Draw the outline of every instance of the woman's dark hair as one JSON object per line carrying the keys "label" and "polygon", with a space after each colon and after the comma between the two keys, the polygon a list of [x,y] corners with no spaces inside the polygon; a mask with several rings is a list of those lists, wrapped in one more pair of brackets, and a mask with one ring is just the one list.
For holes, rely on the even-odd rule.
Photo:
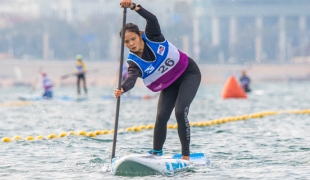
{"label": "woman's dark hair", "polygon": [[[135,33],[139,35],[140,35],[140,33],[139,29],[137,25],[132,23],[127,23],[125,26],[125,33],[127,31]],[[120,37],[122,36],[122,27],[119,33]]]}

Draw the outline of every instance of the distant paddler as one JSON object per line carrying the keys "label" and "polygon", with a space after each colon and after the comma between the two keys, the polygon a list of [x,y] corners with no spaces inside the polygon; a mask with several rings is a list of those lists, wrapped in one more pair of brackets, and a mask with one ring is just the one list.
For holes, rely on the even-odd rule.
{"label": "distant paddler", "polygon": [[243,89],[245,92],[249,92],[251,91],[250,86],[251,80],[247,74],[245,70],[244,71],[243,69],[242,74],[239,80]]}
{"label": "distant paddler", "polygon": [[81,97],[80,98],[81,93],[81,89],[80,85],[81,81],[83,81],[83,85],[84,95],[86,97],[81,99],[83,99],[87,98],[88,92],[86,82],[86,74],[96,73],[100,71],[100,69],[98,68],[90,70],[87,70],[86,66],[82,59],[83,59],[82,55],[76,55],[76,61],[74,71],[70,73],[62,75],[60,78],[62,79],[60,80],[64,80],[70,77],[76,76],[77,78],[77,84],[76,82],[77,88],[77,99],[80,99]]}
{"label": "distant paddler", "polygon": [[51,80],[47,75],[45,72],[41,72],[42,77],[42,81],[44,90],[43,96],[42,94],[43,99],[52,99],[53,97],[53,84]]}
{"label": "distant paddler", "polygon": [[81,93],[80,82],[81,81],[83,81],[84,96],[87,97],[87,93],[86,80],[85,74],[87,71],[87,69],[85,63],[81,60],[83,59],[82,55],[76,55],[76,60],[77,60],[76,64],[76,68],[75,73],[77,77],[77,93],[78,97],[79,97]]}

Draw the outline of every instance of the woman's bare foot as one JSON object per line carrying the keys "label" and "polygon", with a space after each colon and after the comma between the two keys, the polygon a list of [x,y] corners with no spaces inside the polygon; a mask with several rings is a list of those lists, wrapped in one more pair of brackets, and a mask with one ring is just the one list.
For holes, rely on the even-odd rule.
{"label": "woman's bare foot", "polygon": [[189,156],[182,156],[182,159],[185,160],[189,160]]}

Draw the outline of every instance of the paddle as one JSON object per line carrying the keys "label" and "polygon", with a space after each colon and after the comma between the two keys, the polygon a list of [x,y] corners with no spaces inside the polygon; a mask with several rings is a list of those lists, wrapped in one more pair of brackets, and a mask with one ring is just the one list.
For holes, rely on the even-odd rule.
{"label": "paddle", "polygon": [[[67,73],[69,74],[62,75],[61,78],[63,80],[72,76],[75,76],[77,74],[75,73]],[[89,74],[94,73],[99,71],[99,69],[94,69],[92,70],[86,71],[85,73]]]}
{"label": "paddle", "polygon": [[[122,75],[123,60],[124,52],[124,40],[125,32],[126,18],[127,8],[124,8],[123,13],[122,31],[121,36],[121,44],[120,61],[119,72],[118,87],[119,91],[121,89]],[[118,122],[119,115],[120,99],[120,95],[117,99],[116,107],[116,111],[114,127],[113,148],[112,146],[112,155],[111,162],[115,156],[116,142],[117,138]]]}
{"label": "paddle", "polygon": [[[36,76],[33,84],[32,85],[30,93],[31,94],[35,92],[36,88],[39,78],[40,77]],[[38,71],[40,74],[43,69],[43,66],[40,66]]]}

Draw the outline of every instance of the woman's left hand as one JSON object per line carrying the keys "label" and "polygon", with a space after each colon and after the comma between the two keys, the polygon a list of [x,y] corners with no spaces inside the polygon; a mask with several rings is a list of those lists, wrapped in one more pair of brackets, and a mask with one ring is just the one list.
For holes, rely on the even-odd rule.
{"label": "woman's left hand", "polygon": [[115,98],[117,98],[123,94],[124,92],[123,88],[120,89],[122,90],[116,89],[114,91]]}
{"label": "woman's left hand", "polygon": [[121,8],[129,8],[132,2],[132,0],[123,0],[120,2]]}

